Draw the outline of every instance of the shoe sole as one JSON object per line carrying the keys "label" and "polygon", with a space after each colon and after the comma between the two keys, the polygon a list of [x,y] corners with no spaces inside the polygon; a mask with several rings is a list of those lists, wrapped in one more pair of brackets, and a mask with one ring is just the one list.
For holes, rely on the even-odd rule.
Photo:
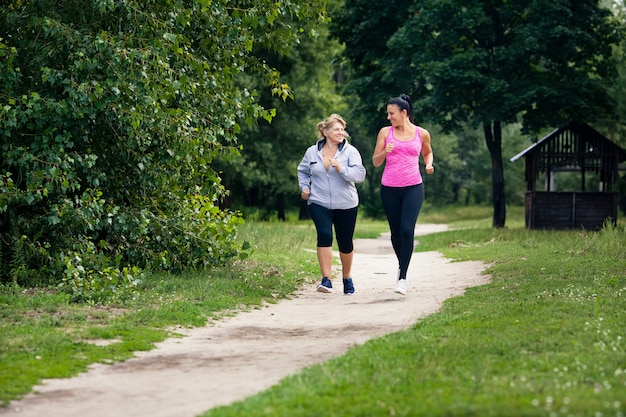
{"label": "shoe sole", "polygon": [[328,293],[332,293],[332,288],[330,288],[320,285],[318,285],[317,290],[317,292]]}
{"label": "shoe sole", "polygon": [[400,288],[396,288],[394,291],[394,292],[402,295],[406,295],[406,290]]}

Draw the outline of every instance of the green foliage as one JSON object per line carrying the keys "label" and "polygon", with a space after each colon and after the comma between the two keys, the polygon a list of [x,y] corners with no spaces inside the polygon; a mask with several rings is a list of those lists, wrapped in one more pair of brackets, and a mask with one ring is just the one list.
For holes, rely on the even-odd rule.
{"label": "green foliage", "polygon": [[[332,113],[347,114],[348,107],[345,99],[339,95],[334,75],[341,70],[337,60],[343,48],[335,41],[328,38],[328,24],[323,24],[316,28],[315,36],[302,36],[297,46],[286,55],[263,49],[256,49],[252,52],[278,70],[284,83],[290,86],[291,96],[285,100],[260,89],[264,81],[255,74],[240,74],[237,84],[260,90],[259,103],[268,108],[275,108],[277,113],[270,123],[262,120],[251,126],[242,126],[242,131],[238,138],[241,145],[241,158],[224,162],[220,167],[225,185],[230,192],[229,203],[231,207],[241,210],[247,219],[254,215],[261,219],[278,218],[285,220],[285,208],[298,206],[301,202],[297,185],[296,167],[307,147],[316,142],[318,134],[316,124]],[[358,144],[360,138],[354,136],[352,144]],[[348,119],[348,129],[355,125]]]}
{"label": "green foliage", "polygon": [[[461,189],[480,199],[489,191],[494,207],[494,227],[504,227],[506,199],[511,192],[505,192],[505,170],[502,156],[504,151],[503,140],[517,139],[519,135],[505,135],[506,126],[521,123],[522,133],[534,138],[546,127],[554,128],[573,118],[593,123],[601,118],[616,119],[609,89],[614,85],[617,66],[612,57],[613,47],[623,40],[623,23],[597,1],[557,2],[551,0],[506,2],[418,0],[394,2],[394,8],[380,8],[373,0],[346,0],[345,6],[333,14],[332,34],[346,44],[345,54],[351,64],[353,73],[346,86],[346,91],[360,98],[354,108],[364,114],[360,120],[372,139],[384,123],[384,106],[388,99],[406,92],[412,97],[416,121],[436,134],[442,129],[458,136],[458,155],[438,151],[438,136],[434,135],[432,141],[437,177],[442,173],[455,185],[443,193],[438,193],[446,181],[436,185],[436,196],[453,197],[454,204],[463,200]],[[473,162],[464,167],[475,150],[466,139],[473,136],[475,128],[479,128],[489,151],[489,165]],[[368,197],[376,195],[376,184],[366,184]],[[491,177],[491,189],[479,187],[481,180]],[[465,174],[473,175],[465,182],[459,179]]]}
{"label": "green foliage", "polygon": [[[393,7],[380,7],[380,3],[370,0],[345,0],[343,7],[338,7],[330,11],[332,19],[331,26],[331,35],[335,36],[346,46],[344,54],[350,65],[350,76],[346,81],[345,92],[352,97],[351,104],[354,113],[364,115],[359,121],[374,142],[376,133],[386,123],[385,104],[391,98],[409,91],[413,81],[412,68],[406,67],[401,74],[389,71],[401,70],[400,66],[391,67],[391,64],[399,58],[394,55],[386,56],[389,50],[387,44],[390,37],[401,27],[406,24],[412,0],[399,0],[394,2]],[[418,122],[425,120],[418,114]]]}
{"label": "green foliage", "polygon": [[[626,37],[624,37],[619,44],[613,48],[613,59],[616,64],[617,72],[617,78],[609,89],[609,93],[615,104],[615,118],[605,118],[597,121],[593,127],[605,135],[611,140],[626,149],[626,124],[622,121],[626,120]],[[618,0],[602,0],[602,4],[614,13],[615,19],[619,22],[626,22],[626,3]]]}
{"label": "green foliage", "polygon": [[534,133],[543,128],[558,126],[572,119],[592,121],[611,110],[611,104],[607,91],[615,73],[615,66],[611,59],[612,46],[621,40],[619,27],[609,10],[600,7],[596,0],[572,3],[548,1],[488,3],[472,0],[455,3],[426,0],[414,2],[411,8],[414,14],[388,41],[390,52],[400,58],[387,63],[391,69],[400,66],[414,67],[413,91],[421,93],[417,108],[431,119],[445,126],[458,126],[458,122],[470,122],[480,126],[487,122],[513,123],[520,117],[525,131]]}
{"label": "green foliage", "polygon": [[124,277],[137,266],[176,271],[226,262],[243,249],[235,233],[241,214],[218,209],[226,193],[214,165],[217,160],[237,155],[237,136],[241,131],[241,121],[250,123],[259,118],[271,120],[276,111],[260,106],[257,92],[236,84],[236,77],[243,72],[257,74],[264,81],[260,86],[284,98],[291,92],[280,82],[278,71],[250,53],[255,47],[285,52],[323,16],[325,2],[216,1],[185,2],[172,0],[138,1],[95,0],[87,2],[72,0],[63,2],[22,0],[5,2],[0,10],[0,280],[26,285],[61,282],[81,268],[90,279]]}
{"label": "green foliage", "polygon": [[139,271],[137,267],[119,269],[106,266],[102,271],[86,270],[80,254],[74,253],[69,255],[61,254],[60,259],[65,274],[57,288],[70,295],[72,300],[78,302],[86,302],[92,304],[101,304],[106,302],[119,303],[135,296],[139,282]]}

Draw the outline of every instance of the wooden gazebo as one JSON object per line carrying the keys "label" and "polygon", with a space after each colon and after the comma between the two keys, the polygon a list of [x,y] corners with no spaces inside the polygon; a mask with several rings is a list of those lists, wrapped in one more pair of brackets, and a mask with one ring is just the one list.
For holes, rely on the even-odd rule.
{"label": "wooden gazebo", "polygon": [[[581,228],[593,230],[599,230],[607,220],[615,223],[617,219],[619,197],[616,185],[619,178],[620,163],[626,160],[626,150],[615,144],[585,123],[571,122],[565,126],[555,130],[525,150],[511,158],[511,163],[525,156],[525,175],[527,186],[525,201],[525,224],[528,229],[566,229]],[[580,186],[578,191],[556,191],[554,185],[555,174],[566,171],[580,173]],[[586,190],[587,176],[595,175],[598,180],[598,190]],[[537,190],[538,178],[545,178],[545,191]]]}

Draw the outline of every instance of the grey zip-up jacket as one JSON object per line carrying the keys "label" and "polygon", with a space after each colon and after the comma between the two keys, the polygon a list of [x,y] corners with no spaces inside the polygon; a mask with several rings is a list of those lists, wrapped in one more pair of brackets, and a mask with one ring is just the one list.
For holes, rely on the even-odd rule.
{"label": "grey zip-up jacket", "polygon": [[350,209],[359,206],[359,198],[355,184],[364,181],[366,173],[359,151],[345,140],[339,144],[335,157],[342,167],[339,172],[331,166],[327,172],[322,158],[322,148],[326,142],[326,138],[322,138],[306,150],[304,156],[297,169],[300,192],[309,188],[310,194],[308,201],[309,205],[314,203],[328,209]]}

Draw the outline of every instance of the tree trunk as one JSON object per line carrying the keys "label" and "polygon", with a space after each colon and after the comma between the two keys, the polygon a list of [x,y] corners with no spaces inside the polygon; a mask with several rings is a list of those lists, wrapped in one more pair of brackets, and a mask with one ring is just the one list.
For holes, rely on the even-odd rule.
{"label": "tree trunk", "polygon": [[492,227],[497,228],[502,228],[505,226],[506,216],[505,191],[505,187],[502,156],[502,133],[500,121],[494,121],[493,124],[484,122],[483,126],[486,143],[490,153],[492,164],[492,188],[493,210],[494,208]]}
{"label": "tree trunk", "polygon": [[300,205],[299,216],[299,220],[306,220],[310,219],[310,214],[308,208],[307,202],[305,200],[301,200]]}
{"label": "tree trunk", "polygon": [[277,196],[277,218],[282,221],[286,221],[285,206],[285,197],[283,193],[279,193]]}

